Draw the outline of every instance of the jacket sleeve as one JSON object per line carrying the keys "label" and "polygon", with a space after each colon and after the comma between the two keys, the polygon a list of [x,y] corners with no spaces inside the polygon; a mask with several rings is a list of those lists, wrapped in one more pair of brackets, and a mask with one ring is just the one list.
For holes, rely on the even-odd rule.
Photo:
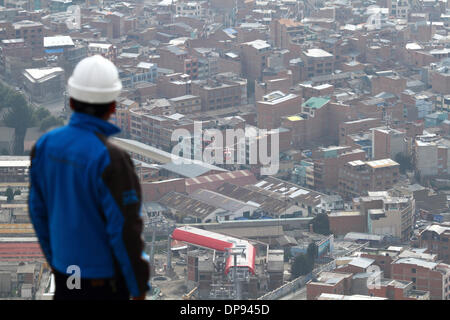
{"label": "jacket sleeve", "polygon": [[37,175],[39,169],[38,168],[36,153],[36,144],[32,149],[30,156],[31,163],[30,168],[30,184],[29,197],[28,201],[30,218],[41,246],[41,248],[50,266],[51,265],[52,257],[51,253],[49,228],[48,221],[48,214],[45,203],[41,188],[39,184],[40,181]]}
{"label": "jacket sleeve", "polygon": [[150,270],[148,262],[144,258],[144,243],[141,236],[143,229],[143,222],[140,215],[141,205],[141,191],[139,181],[135,172],[132,161],[126,153],[118,149],[113,148],[109,148],[109,161],[102,173],[99,184],[100,186],[100,199],[102,210],[105,216],[109,241],[127,284],[129,291],[134,298],[142,295],[149,290],[149,284]]}

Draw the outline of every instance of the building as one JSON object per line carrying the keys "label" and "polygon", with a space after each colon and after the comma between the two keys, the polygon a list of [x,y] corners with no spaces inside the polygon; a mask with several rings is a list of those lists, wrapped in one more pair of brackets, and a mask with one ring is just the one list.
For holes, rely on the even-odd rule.
{"label": "building", "polygon": [[394,160],[399,153],[405,156],[408,154],[408,144],[406,138],[406,133],[399,130],[394,129],[387,127],[372,128],[372,159],[376,160],[389,158]]}
{"label": "building", "polygon": [[[250,171],[246,170],[238,170],[234,171],[202,176],[194,178],[185,179],[186,191],[188,194],[192,193],[199,189],[204,189],[208,190],[215,191],[219,188],[225,183],[229,183],[235,186],[242,186],[255,183],[257,181],[254,175]],[[222,192],[219,193],[223,194]]]}
{"label": "building", "polygon": [[247,42],[240,45],[240,53],[242,68],[242,74],[246,76],[249,81],[261,80],[263,70],[267,67],[267,60],[271,51],[271,45],[264,40],[259,39],[253,41]]}
{"label": "building", "polygon": [[189,75],[191,80],[198,79],[198,58],[191,55],[189,53],[186,49],[180,46],[174,45],[170,45],[168,46],[158,48],[158,53],[160,57],[158,65],[164,68],[169,68],[173,70],[177,73],[181,73]]}
{"label": "building", "polygon": [[450,267],[448,264],[433,262],[415,258],[400,258],[392,263],[392,278],[398,280],[409,281],[413,283],[413,289],[415,290],[430,291],[430,300],[450,300]]}
{"label": "building", "polygon": [[44,254],[41,250],[40,245],[35,238],[35,242],[20,242],[20,238],[15,242],[11,241],[5,242],[0,242],[0,261],[21,262],[33,262],[37,261],[44,262],[45,260]]}
{"label": "building", "polygon": [[268,290],[274,290],[282,286],[284,282],[284,250],[269,250],[268,255],[267,268],[267,272],[269,277],[269,281]]}
{"label": "building", "polygon": [[49,8],[52,13],[60,12],[64,12],[68,10],[66,9],[73,4],[72,1],[73,0],[51,0],[49,3]]}
{"label": "building", "polygon": [[302,216],[304,217],[313,216],[320,213],[325,213],[330,210],[341,209],[342,199],[336,198],[330,198],[324,194],[274,177],[268,176],[268,177],[252,185],[246,186],[249,190],[257,191],[272,198],[280,200],[284,205],[284,209],[288,209],[291,205],[295,205],[297,207],[292,207],[293,211],[292,213],[286,212],[279,217],[297,217]]}
{"label": "building", "polygon": [[415,199],[407,197],[395,197],[384,191],[373,192],[369,191],[367,196],[353,199],[353,208],[360,211],[364,215],[367,222],[367,232],[370,233],[389,237],[397,242],[402,241],[408,241],[412,235],[415,210]]}
{"label": "building", "polygon": [[414,145],[414,161],[416,173],[422,178],[437,176],[445,176],[449,174],[448,170],[450,162],[449,151],[449,140],[433,135],[424,135],[420,136],[417,136]]}
{"label": "building", "polygon": [[387,0],[387,7],[389,8],[389,12],[391,16],[402,19],[407,19],[409,15],[410,11],[410,6],[408,1],[400,0]]}
{"label": "building", "polygon": [[301,80],[309,80],[314,77],[326,75],[333,73],[335,69],[335,59],[334,55],[324,50],[317,48],[312,48],[314,49],[309,49],[302,52],[301,56],[300,56],[304,64],[304,69],[301,73],[303,77]]}
{"label": "building", "polygon": [[25,44],[26,44],[32,48],[32,55],[35,57],[42,57],[43,53],[44,36],[44,32],[43,30],[44,26],[42,23],[33,21],[24,20],[13,23],[14,34],[10,35],[9,39],[24,39]]}
{"label": "building", "polygon": [[308,179],[306,185],[317,190],[329,190],[327,191],[335,190],[338,186],[339,171],[343,168],[346,163],[358,160],[362,161],[366,159],[366,153],[360,149],[356,149],[346,146],[331,146],[327,147],[321,147],[312,151],[311,157],[313,160],[313,179]]}
{"label": "building", "polygon": [[376,297],[386,298],[390,300],[430,300],[430,295],[429,291],[415,290],[412,282],[408,281],[395,280],[386,278],[381,278],[377,287],[375,285],[368,289],[368,295]]}
{"label": "building", "polygon": [[176,113],[186,114],[190,114],[195,113],[201,111],[201,101],[199,96],[189,95],[185,95],[181,96],[169,99],[170,103],[172,104],[174,108]]}
{"label": "building", "polygon": [[206,81],[198,80],[192,82],[192,95],[200,97],[201,103],[201,110],[204,111],[216,110],[239,106],[242,102],[242,91],[246,84],[239,81],[221,81],[213,79],[209,79]]}
{"label": "building", "polygon": [[346,198],[352,198],[366,193],[369,191],[380,191],[389,189],[399,181],[399,164],[391,159],[380,159],[382,160],[366,161],[357,160],[348,162],[344,166],[339,172],[339,177],[338,190],[341,195]]}
{"label": "building", "polygon": [[216,213],[215,217],[210,217],[206,218],[206,220],[210,219],[212,221],[224,221],[235,220],[238,218],[250,218],[253,214],[258,208],[255,204],[247,203],[228,197],[216,192],[204,189],[198,189],[190,194],[189,197],[203,202],[221,209],[223,211],[220,213]]}
{"label": "building", "polygon": [[357,211],[335,211],[328,214],[328,218],[330,230],[335,236],[344,236],[350,232],[364,232],[366,229],[366,221],[365,217],[361,212]]}
{"label": "building", "polygon": [[437,254],[439,259],[443,260],[443,262],[449,264],[450,262],[450,224],[433,224],[426,227],[420,234],[419,238],[420,246],[428,249],[428,252],[432,253]]}
{"label": "building", "polygon": [[63,69],[59,67],[45,67],[43,68],[26,69],[23,73],[24,79],[24,86],[26,91],[33,100],[37,102],[45,102],[56,99],[61,99],[65,83],[65,74]]}
{"label": "building", "polygon": [[336,265],[335,272],[341,272],[353,274],[356,274],[372,272],[374,271],[372,270],[375,260],[368,258],[361,257],[355,256],[345,257],[340,258],[336,261]]}
{"label": "building", "polygon": [[43,41],[44,50],[45,54],[49,54],[56,55],[62,54],[70,48],[74,48],[75,46],[74,42],[70,36],[52,36],[50,37],[44,37],[43,39],[44,43]]}
{"label": "building", "polygon": [[316,300],[321,294],[326,293],[334,294],[347,295],[351,294],[351,289],[352,273],[336,272],[323,272],[318,275],[317,280],[311,280],[306,284],[307,300]]}
{"label": "building", "polygon": [[194,17],[199,17],[203,16],[204,12],[204,10],[200,2],[183,2],[185,1],[176,3],[175,10],[177,15],[181,16]]}
{"label": "building", "polygon": [[117,47],[111,44],[107,43],[89,43],[88,48],[88,54],[89,56],[98,54],[113,62],[115,61],[117,57],[118,51]]}
{"label": "building", "polygon": [[[446,95],[450,94],[450,68],[446,65],[438,66],[435,64],[431,64],[431,68],[429,77],[430,77],[432,89],[435,92],[442,95]],[[444,59],[445,62],[448,59]]]}
{"label": "building", "polygon": [[253,203],[258,206],[258,213],[260,217],[295,217],[303,214],[301,206],[281,200],[274,195],[264,193],[259,190],[255,190],[250,187],[258,183],[249,184],[242,186],[226,182],[216,189],[216,191],[224,195],[241,201],[247,203]]}
{"label": "building", "polygon": [[347,295],[337,294],[323,293],[316,299],[319,300],[376,300],[387,300],[387,298],[363,295]]}
{"label": "building", "polygon": [[363,118],[365,119],[360,119],[352,121],[347,121],[339,124],[339,145],[346,145],[347,141],[347,136],[353,134],[361,134],[368,131],[372,128],[377,127],[380,125],[381,120],[376,118]]}
{"label": "building", "polygon": [[150,106],[135,109],[131,109],[128,111],[129,115],[130,130],[129,132],[131,139],[142,142],[150,146],[162,149],[167,152],[171,152],[174,145],[178,144],[178,141],[172,141],[172,133],[178,128],[183,128],[192,131],[193,127],[193,121],[188,119],[183,119],[183,117],[176,119],[172,116],[165,115],[171,109],[171,105],[168,100],[158,99],[164,101],[158,101],[153,103],[152,107],[159,107],[166,110],[161,110],[162,115],[154,115]]}
{"label": "building", "polygon": [[124,88],[134,88],[138,85],[144,83],[152,82],[156,82],[157,78],[157,68],[156,64],[144,62],[139,62],[138,64],[132,67],[126,67],[120,68],[119,72],[119,76],[121,81]]}
{"label": "building", "polygon": [[30,160],[28,156],[0,156],[0,182],[28,182],[29,177],[28,174],[30,164]]}
{"label": "building", "polygon": [[292,115],[299,113],[301,109],[301,102],[302,100],[300,96],[293,94],[286,94],[280,91],[275,91],[263,96],[261,101],[257,101],[256,105],[258,128],[263,129],[275,129],[281,127],[281,118],[285,116]]}
{"label": "building", "polygon": [[296,43],[299,41],[304,40],[305,36],[305,26],[300,22],[290,19],[272,19],[270,26],[270,37],[272,42],[275,47],[286,49],[290,48],[290,43]]}

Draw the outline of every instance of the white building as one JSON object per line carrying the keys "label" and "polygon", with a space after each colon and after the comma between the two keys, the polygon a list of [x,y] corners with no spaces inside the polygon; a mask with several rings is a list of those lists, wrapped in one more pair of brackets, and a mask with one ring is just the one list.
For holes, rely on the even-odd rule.
{"label": "white building", "polygon": [[203,15],[204,15],[204,10],[199,2],[181,2],[176,4],[176,14],[180,16],[199,17]]}

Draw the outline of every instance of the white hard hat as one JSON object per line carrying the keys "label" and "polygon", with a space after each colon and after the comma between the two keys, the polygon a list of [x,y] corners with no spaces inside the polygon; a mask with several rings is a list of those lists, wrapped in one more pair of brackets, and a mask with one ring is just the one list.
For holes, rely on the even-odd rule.
{"label": "white hard hat", "polygon": [[82,102],[94,104],[101,104],[115,101],[121,92],[122,86],[117,69],[112,62],[99,55],[95,55],[81,60],[76,66],[71,77],[68,79],[68,93],[70,97]]}

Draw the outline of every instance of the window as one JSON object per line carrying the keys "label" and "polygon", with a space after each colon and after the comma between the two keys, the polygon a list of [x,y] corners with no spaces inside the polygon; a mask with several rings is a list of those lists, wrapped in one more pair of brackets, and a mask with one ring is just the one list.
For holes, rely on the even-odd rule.
{"label": "window", "polygon": [[414,268],[412,268],[411,271],[412,273],[416,273],[416,269]]}

